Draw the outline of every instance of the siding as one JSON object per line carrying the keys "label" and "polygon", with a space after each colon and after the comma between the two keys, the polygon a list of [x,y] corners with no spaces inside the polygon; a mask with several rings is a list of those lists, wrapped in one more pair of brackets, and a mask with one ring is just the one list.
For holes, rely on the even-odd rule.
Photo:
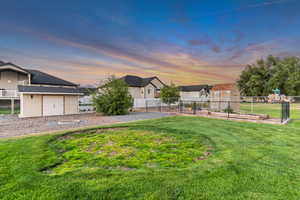
{"label": "siding", "polygon": [[35,95],[23,94],[20,96],[21,108],[20,117],[35,117],[42,116],[42,95]]}
{"label": "siding", "polygon": [[151,84],[150,84],[146,86],[144,90],[145,92],[145,98],[155,98],[155,90],[156,88]]}
{"label": "siding", "polygon": [[143,95],[142,92],[141,88],[137,87],[129,87],[129,92],[133,98],[143,98],[144,97],[144,93]]}
{"label": "siding", "polygon": [[27,76],[23,74],[8,70],[6,71],[2,71],[0,77],[0,88],[2,89],[13,90],[17,90],[17,86],[19,81],[28,80]]}
{"label": "siding", "polygon": [[154,78],[151,82],[159,89],[160,89],[164,86],[159,80],[155,79]]}
{"label": "siding", "polygon": [[76,114],[78,113],[79,103],[79,96],[65,96],[64,99],[65,97],[64,103],[65,101],[65,114]]}
{"label": "siding", "polygon": [[[42,105],[43,104],[42,95],[36,94],[32,95],[28,94],[21,94],[20,98],[21,106],[21,111],[19,117],[23,118],[26,117],[39,117],[43,116]],[[75,114],[79,113],[79,96],[68,96],[68,95],[63,98],[65,98],[64,102],[64,111],[66,115],[69,114]]]}

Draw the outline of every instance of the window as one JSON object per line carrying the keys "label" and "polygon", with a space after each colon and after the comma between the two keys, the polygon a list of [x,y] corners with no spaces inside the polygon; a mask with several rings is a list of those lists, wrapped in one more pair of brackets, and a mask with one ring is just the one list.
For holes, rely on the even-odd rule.
{"label": "window", "polygon": [[148,94],[152,93],[151,92],[151,89],[148,89]]}

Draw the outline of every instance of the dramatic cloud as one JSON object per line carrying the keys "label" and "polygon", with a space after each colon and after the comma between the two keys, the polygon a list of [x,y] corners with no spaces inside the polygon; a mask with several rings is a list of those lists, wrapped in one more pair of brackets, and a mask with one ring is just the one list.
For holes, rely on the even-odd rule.
{"label": "dramatic cloud", "polygon": [[208,36],[204,36],[204,37],[197,39],[192,39],[188,41],[188,44],[194,46],[202,46],[204,45],[210,48],[210,50],[216,53],[220,53],[221,52],[221,48],[209,37]]}
{"label": "dramatic cloud", "polygon": [[[32,0],[24,1],[11,0],[4,3],[0,21],[0,27],[5,27],[0,33],[0,60],[10,61],[25,67],[40,69],[82,84],[92,84],[109,75],[113,74],[120,76],[127,74],[133,74],[143,76],[158,76],[166,82],[174,82],[178,84],[189,84],[234,82],[245,65],[269,54],[278,55],[296,55],[299,50],[297,39],[300,31],[294,27],[299,27],[300,18],[298,14],[294,14],[300,5],[297,1],[289,0],[260,1],[256,4],[251,0],[229,2],[224,0],[217,2],[192,0],[188,2],[180,0],[173,1],[169,0],[153,3],[153,1],[111,1],[107,2],[92,0],[88,4],[78,1],[70,3],[57,0],[42,2]],[[231,13],[225,18],[217,14]],[[268,8],[268,12],[262,9],[254,8]]]}

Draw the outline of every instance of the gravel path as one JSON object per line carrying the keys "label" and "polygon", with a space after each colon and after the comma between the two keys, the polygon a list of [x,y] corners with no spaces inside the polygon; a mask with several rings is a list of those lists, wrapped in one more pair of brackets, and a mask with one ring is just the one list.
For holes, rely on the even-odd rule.
{"label": "gravel path", "polygon": [[0,138],[2,138],[27,135],[60,130],[90,126],[105,125],[116,123],[133,121],[150,119],[154,119],[163,117],[170,116],[170,114],[165,113],[138,112],[127,115],[117,116],[98,116],[94,114],[85,114],[65,116],[46,117],[40,118],[27,118],[21,119],[14,115],[0,115]]}

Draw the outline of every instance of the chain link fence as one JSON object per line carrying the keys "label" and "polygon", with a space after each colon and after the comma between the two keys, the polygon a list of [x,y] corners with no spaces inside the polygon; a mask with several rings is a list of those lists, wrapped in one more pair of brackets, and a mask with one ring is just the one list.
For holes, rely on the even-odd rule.
{"label": "chain link fence", "polygon": [[289,102],[274,102],[270,103],[266,99],[262,98],[243,98],[239,101],[221,100],[223,101],[204,101],[190,100],[170,99],[169,101],[163,102],[159,99],[149,99],[145,100],[145,106],[144,110],[147,112],[171,112],[187,114],[202,115],[207,115],[226,118],[234,118],[254,120],[262,120],[273,119],[283,123],[284,122],[290,119],[290,111],[291,107]]}

